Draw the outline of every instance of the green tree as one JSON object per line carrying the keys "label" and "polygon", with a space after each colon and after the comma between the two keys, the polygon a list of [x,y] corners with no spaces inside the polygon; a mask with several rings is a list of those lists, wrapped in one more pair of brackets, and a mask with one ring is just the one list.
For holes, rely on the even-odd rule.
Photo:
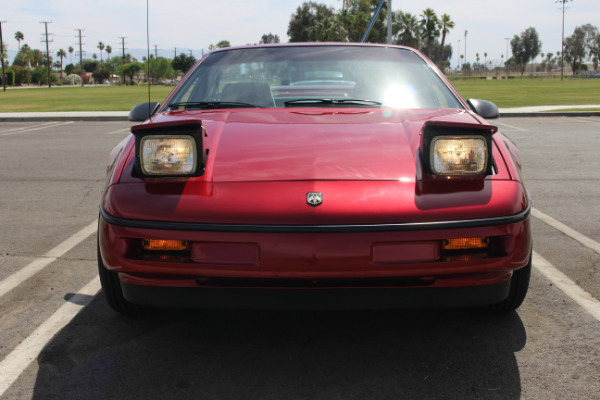
{"label": "green tree", "polygon": [[194,57],[190,55],[186,55],[185,53],[181,53],[175,57],[172,61],[172,68],[175,70],[183,72],[181,73],[185,73],[198,61]]}
{"label": "green tree", "polygon": [[160,82],[166,78],[169,79],[174,77],[175,75],[171,62],[171,61],[163,57],[159,57],[157,58],[151,57],[150,62],[150,75],[152,78],[154,83]]}
{"label": "green tree", "polygon": [[24,39],[24,34],[22,32],[18,31],[15,34],[15,39],[17,40],[18,44],[18,52],[20,49],[20,44]]}
{"label": "green tree", "polygon": [[586,32],[581,27],[577,27],[572,35],[565,39],[564,54],[564,58],[571,66],[574,75],[578,72],[581,67],[586,56],[586,51],[585,40]]}
{"label": "green tree", "polygon": [[101,63],[102,61],[102,53],[105,47],[105,44],[104,43],[100,41],[100,43],[99,41],[97,47],[100,51]]}
{"label": "green tree", "polygon": [[130,62],[132,63],[128,63],[120,65],[118,69],[118,73],[122,76],[127,77],[129,77],[130,81],[130,84],[133,85],[134,83],[134,77],[142,70],[143,66],[141,63],[137,62]]}
{"label": "green tree", "polygon": [[316,22],[309,30],[309,38],[311,41],[324,42],[331,42],[344,41],[346,36],[344,30],[340,24],[340,23],[333,19],[325,17],[321,20]]}
{"label": "green tree", "polygon": [[520,68],[521,75],[523,75],[527,64],[530,60],[532,60],[540,54],[542,45],[537,32],[532,26],[520,34],[520,36],[514,35],[514,36],[510,43],[514,61]]}
{"label": "green tree", "polygon": [[416,16],[415,16],[410,13],[405,13],[399,12],[396,24],[395,24],[398,35],[397,44],[398,44],[415,48],[420,48],[421,27],[418,20]]}
{"label": "green tree", "polygon": [[65,50],[61,49],[56,53],[57,57],[60,57],[60,78],[62,81],[63,77],[63,58],[66,57],[66,53]]}
{"label": "green tree", "polygon": [[[350,17],[350,26],[348,30],[348,41],[353,42],[359,42],[366,30],[372,17],[380,2],[379,0],[349,0],[346,2]],[[383,7],[378,17],[374,22],[371,31],[367,40],[373,43],[383,43],[387,42],[387,28],[385,22],[387,19],[387,7]]]}
{"label": "green tree", "polygon": [[288,27],[287,33],[290,42],[305,42],[309,41],[310,30],[316,23],[324,18],[333,18],[334,14],[334,10],[326,5],[324,4],[308,1],[297,7],[296,12],[291,17]]}
{"label": "green tree", "polygon": [[91,60],[87,59],[85,60],[83,60],[83,67],[85,72],[94,72],[97,68],[99,63],[95,60]]}
{"label": "green tree", "polygon": [[109,78],[110,74],[106,67],[104,63],[100,63],[94,71],[93,70],[92,76],[97,84],[103,84],[105,80]]}
{"label": "green tree", "polygon": [[442,50],[444,47],[447,34],[455,27],[455,23],[451,19],[450,15],[444,13],[439,20],[439,29],[441,33],[441,44],[439,48],[440,53],[437,53],[437,59],[440,63],[442,60]]}
{"label": "green tree", "polygon": [[434,10],[430,8],[426,8],[421,15],[421,19],[420,21],[422,36],[425,41],[427,45],[427,54],[430,59],[433,59],[433,44],[436,39],[440,34],[439,27],[439,21],[437,16]]}
{"label": "green tree", "polygon": [[105,49],[107,54],[107,58],[110,58],[110,54],[112,53],[112,47],[109,45],[107,45]]}
{"label": "green tree", "polygon": [[66,75],[69,75],[74,73],[76,69],[76,68],[73,64],[70,64],[66,65],[64,70],[65,70]]}
{"label": "green tree", "polygon": [[270,33],[268,34],[263,34],[259,43],[262,44],[273,44],[280,43],[280,39],[278,35]]}
{"label": "green tree", "polygon": [[31,73],[31,78],[33,83],[39,84],[40,86],[48,83],[48,71],[47,67],[39,65],[35,67]]}
{"label": "green tree", "polygon": [[74,49],[71,45],[70,47],[69,45],[68,50],[70,57],[70,61],[71,65],[73,63],[72,59],[72,55],[74,51]]}

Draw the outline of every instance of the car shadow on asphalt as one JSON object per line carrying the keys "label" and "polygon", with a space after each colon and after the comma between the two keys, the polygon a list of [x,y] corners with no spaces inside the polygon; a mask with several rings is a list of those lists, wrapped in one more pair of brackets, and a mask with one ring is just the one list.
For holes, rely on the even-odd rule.
{"label": "car shadow on asphalt", "polygon": [[481,398],[516,399],[521,398],[521,383],[515,353],[525,346],[526,331],[517,312],[500,316],[477,310],[375,311],[371,312],[295,311],[158,311],[132,320],[110,311],[101,293],[46,346],[38,358],[38,372],[32,399],[184,399],[188,398],[219,399],[450,399]]}

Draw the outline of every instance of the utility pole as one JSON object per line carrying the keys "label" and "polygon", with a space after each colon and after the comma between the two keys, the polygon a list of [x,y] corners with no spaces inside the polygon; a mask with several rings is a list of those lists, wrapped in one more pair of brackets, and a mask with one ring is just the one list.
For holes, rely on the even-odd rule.
{"label": "utility pole", "polygon": [[81,76],[81,85],[83,88],[84,84],[84,80],[83,76],[85,73],[83,65],[83,60],[82,41],[82,29],[75,29],[78,31],[79,43],[80,66]]}
{"label": "utility pole", "polygon": [[2,68],[2,75],[3,91],[6,91],[6,79],[4,61],[3,53],[4,51],[2,35],[2,22],[6,23],[6,21],[0,21],[0,61],[2,65],[1,70]]}
{"label": "utility pole", "polygon": [[177,49],[175,46],[174,51],[174,58],[178,57],[177,56]]}
{"label": "utility pole", "polygon": [[122,62],[125,63],[125,41],[126,37],[120,37],[120,38],[122,41]]}
{"label": "utility pole", "polygon": [[155,59],[159,58],[158,57],[157,53],[157,49],[158,45],[154,44],[155,52]]}
{"label": "utility pole", "polygon": [[50,42],[51,42],[48,38],[49,34],[48,33],[48,23],[50,23],[53,21],[43,21],[39,23],[41,23],[45,24],[45,33],[46,53],[47,62],[48,80],[48,87],[51,88],[51,70],[52,66],[50,62],[49,43]]}
{"label": "utility pole", "polygon": [[390,44],[392,43],[392,0],[388,0],[387,3],[387,9],[388,13],[387,20],[387,43]]}
{"label": "utility pole", "polygon": [[572,0],[557,0],[554,2],[558,3],[562,3],[562,21],[561,52],[561,81],[563,80],[564,76],[564,18],[566,9],[565,8],[565,3],[569,1],[574,1]]}

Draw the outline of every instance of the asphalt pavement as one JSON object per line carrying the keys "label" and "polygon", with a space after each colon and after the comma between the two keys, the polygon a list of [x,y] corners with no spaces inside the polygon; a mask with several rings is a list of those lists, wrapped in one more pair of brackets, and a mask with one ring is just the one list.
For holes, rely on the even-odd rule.
{"label": "asphalt pavement", "polygon": [[[93,112],[22,112],[4,113],[0,112],[0,122],[37,121],[112,121],[128,121],[129,111],[95,111]],[[511,108],[500,108],[500,117],[545,117],[568,116],[584,117],[595,116],[600,116],[600,104],[596,105],[568,105],[538,106]],[[590,108],[590,112],[585,110]]]}

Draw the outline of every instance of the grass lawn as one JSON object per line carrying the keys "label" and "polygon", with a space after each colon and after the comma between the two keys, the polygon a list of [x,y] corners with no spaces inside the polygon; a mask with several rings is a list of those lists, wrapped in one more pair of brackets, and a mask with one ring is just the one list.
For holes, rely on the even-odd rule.
{"label": "grass lawn", "polygon": [[[453,84],[465,98],[478,98],[492,101],[499,107],[514,107],[544,105],[569,105],[600,104],[600,79],[544,79],[519,78],[507,80],[487,80],[483,79],[463,80],[452,80]],[[128,111],[135,105],[148,100],[147,86],[113,86],[91,87],[18,88],[9,88],[6,92],[0,91],[0,112],[72,111]],[[174,87],[168,86],[151,86],[151,100],[162,102]]]}
{"label": "grass lawn", "polygon": [[567,79],[563,80],[550,78],[544,79],[520,78],[522,79],[486,80],[481,79],[475,80],[455,80],[451,82],[464,98],[477,98],[492,101],[499,107],[515,107],[549,105],[593,105],[600,104],[600,79]]}
{"label": "grass lawn", "polygon": [[[73,111],[129,111],[134,105],[148,101],[148,91],[147,86],[107,86],[91,87],[83,87],[21,88],[8,88],[6,92],[0,91],[0,112],[12,112]],[[151,100],[162,102],[174,87],[157,85],[151,87]]]}

